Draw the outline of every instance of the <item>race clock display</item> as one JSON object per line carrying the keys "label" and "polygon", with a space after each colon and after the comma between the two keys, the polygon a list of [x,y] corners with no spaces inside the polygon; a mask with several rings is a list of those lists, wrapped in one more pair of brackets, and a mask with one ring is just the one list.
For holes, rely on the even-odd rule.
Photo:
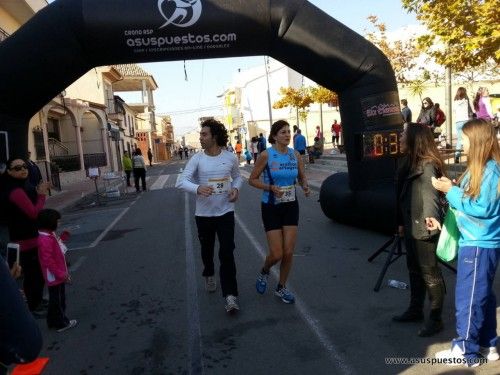
{"label": "race clock display", "polygon": [[362,151],[361,158],[364,159],[374,159],[386,157],[397,157],[401,156],[399,144],[400,134],[399,129],[393,129],[389,130],[367,131],[359,134],[358,137],[360,145],[360,150]]}

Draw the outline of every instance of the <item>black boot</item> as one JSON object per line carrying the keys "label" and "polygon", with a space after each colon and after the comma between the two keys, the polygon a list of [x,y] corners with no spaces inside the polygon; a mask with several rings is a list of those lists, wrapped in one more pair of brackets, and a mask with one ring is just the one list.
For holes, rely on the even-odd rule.
{"label": "black boot", "polygon": [[429,337],[434,335],[438,333],[443,330],[444,326],[441,317],[442,309],[440,308],[431,310],[429,319],[424,326],[418,333],[418,336],[423,337]]}
{"label": "black boot", "polygon": [[417,310],[410,307],[410,308],[400,315],[393,316],[392,320],[396,322],[419,322],[423,320],[424,316],[422,310]]}

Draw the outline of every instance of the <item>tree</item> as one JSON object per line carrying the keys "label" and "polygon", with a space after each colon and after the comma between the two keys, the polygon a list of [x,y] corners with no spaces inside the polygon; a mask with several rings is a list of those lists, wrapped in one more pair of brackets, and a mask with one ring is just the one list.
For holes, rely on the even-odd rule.
{"label": "tree", "polygon": [[417,40],[413,36],[408,36],[404,39],[398,40],[389,40],[387,36],[387,31],[385,23],[379,21],[378,16],[372,15],[367,18],[376,30],[373,32],[368,32],[365,37],[381,50],[386,55],[390,62],[394,71],[397,82],[402,83],[408,83],[412,81],[411,76],[414,69],[417,65],[417,58],[421,55],[422,51],[418,47]]}
{"label": "tree", "polygon": [[313,102],[320,104],[320,116],[321,132],[324,136],[323,127],[323,112],[322,108],[323,104],[331,103],[333,105],[338,105],[338,95],[334,92],[326,88],[321,86],[313,87],[309,88],[311,99],[312,97]]}
{"label": "tree", "polygon": [[273,108],[278,109],[287,107],[291,107],[297,110],[297,126],[299,126],[299,116],[304,122],[307,118],[308,112],[308,108],[313,102],[310,94],[310,90],[305,87],[298,88],[298,89],[290,87],[280,88],[281,99],[273,104]]}
{"label": "tree", "polygon": [[[418,20],[422,22],[431,33],[418,38],[419,44],[426,49],[428,54],[435,58],[437,63],[450,68],[456,72],[462,72],[468,68],[480,66],[491,58],[498,66],[500,62],[500,14],[498,10],[498,2],[490,0],[402,0],[403,8],[416,14]],[[439,48],[439,43],[443,43],[443,48]]]}

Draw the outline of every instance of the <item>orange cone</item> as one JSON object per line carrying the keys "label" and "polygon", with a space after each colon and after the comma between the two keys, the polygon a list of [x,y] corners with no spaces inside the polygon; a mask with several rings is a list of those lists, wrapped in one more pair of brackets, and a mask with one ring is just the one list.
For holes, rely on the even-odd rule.
{"label": "orange cone", "polygon": [[46,366],[49,360],[49,358],[39,358],[34,361],[26,364],[18,365],[14,368],[11,374],[12,375],[40,375]]}

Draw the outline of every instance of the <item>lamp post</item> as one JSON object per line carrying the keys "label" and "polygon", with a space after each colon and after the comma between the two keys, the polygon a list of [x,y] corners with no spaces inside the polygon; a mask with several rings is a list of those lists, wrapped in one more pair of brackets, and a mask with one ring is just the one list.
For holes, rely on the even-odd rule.
{"label": "lamp post", "polygon": [[269,117],[270,127],[271,127],[273,122],[272,117],[272,109],[270,92],[269,77],[269,65],[268,67],[269,61],[269,57],[264,57],[264,63],[266,75],[267,87],[268,108],[269,113]]}

